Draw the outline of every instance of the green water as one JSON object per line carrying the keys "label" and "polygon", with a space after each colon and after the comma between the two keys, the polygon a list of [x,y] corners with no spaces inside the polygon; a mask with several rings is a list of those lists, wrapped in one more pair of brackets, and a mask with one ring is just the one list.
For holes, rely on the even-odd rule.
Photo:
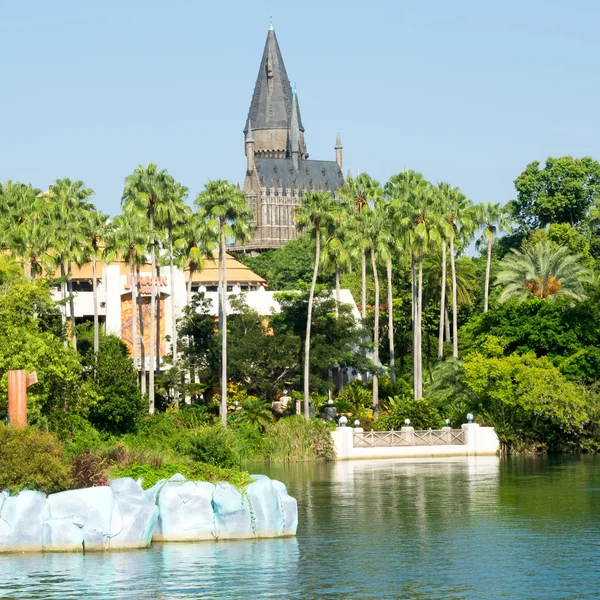
{"label": "green water", "polygon": [[257,541],[154,545],[150,550],[100,555],[8,555],[0,557],[0,598],[233,598],[396,598],[419,599],[565,599],[600,598],[600,459],[595,457],[561,457],[544,459],[454,459],[407,462],[389,460],[348,462],[325,465],[261,466],[253,469],[284,481],[290,493],[298,499],[300,521],[297,538]]}

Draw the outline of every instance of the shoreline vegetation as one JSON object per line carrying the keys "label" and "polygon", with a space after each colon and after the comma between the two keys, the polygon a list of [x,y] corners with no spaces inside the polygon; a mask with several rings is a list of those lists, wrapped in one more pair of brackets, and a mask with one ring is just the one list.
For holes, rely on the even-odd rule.
{"label": "shoreline vegetation", "polygon": [[[45,192],[15,181],[0,185],[0,419],[7,418],[7,370],[37,371],[38,382],[28,390],[28,429],[20,432],[1,426],[0,489],[18,490],[33,485],[48,490],[105,483],[111,476],[132,475],[152,482],[174,470],[213,482],[217,477],[243,487],[249,480],[242,468],[247,461],[322,461],[334,459],[329,424],[309,415],[320,415],[332,397],[338,413],[368,429],[399,429],[408,417],[415,429],[440,428],[447,419],[456,427],[472,412],[478,424],[495,427],[505,453],[554,452],[596,452],[600,446],[600,164],[592,158],[563,157],[530,163],[515,180],[515,198],[505,205],[473,202],[448,183],[433,184],[414,171],[399,172],[383,185],[365,174],[347,178],[335,202],[323,191],[306,193],[298,210],[299,237],[278,250],[236,256],[276,290],[280,312],[263,316],[248,306],[242,293],[228,300],[235,305],[234,315],[222,313],[228,283],[224,253],[229,243],[243,244],[251,233],[252,220],[239,189],[225,181],[208,182],[191,207],[186,201],[189,191],[156,165],[140,166],[125,181],[121,215],[109,220],[89,201],[93,193],[82,181],[58,180]],[[170,339],[161,340],[169,353],[157,364],[155,353],[161,317],[154,283],[150,284],[155,328],[132,327],[132,356],[120,338],[105,335],[98,315],[88,322],[75,322],[73,266],[91,264],[96,275],[104,262],[124,262],[132,282],[142,266],[163,269],[179,266],[189,276],[187,303]],[[221,279],[217,323],[204,293],[191,293],[191,274],[218,250]],[[340,288],[349,289],[357,303],[360,320],[338,298]],[[272,404],[289,395],[288,409],[276,411]],[[130,287],[134,324],[136,299],[142,290]],[[309,418],[290,414],[298,401]],[[474,241],[479,253],[469,255]]]}

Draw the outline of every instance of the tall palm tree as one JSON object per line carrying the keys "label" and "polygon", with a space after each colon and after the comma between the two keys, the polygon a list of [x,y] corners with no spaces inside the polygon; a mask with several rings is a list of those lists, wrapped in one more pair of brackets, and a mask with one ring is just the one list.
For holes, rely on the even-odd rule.
{"label": "tall palm tree", "polygon": [[388,320],[388,335],[390,380],[393,387],[396,383],[394,337],[393,287],[393,263],[398,257],[404,246],[404,238],[401,234],[401,228],[398,222],[399,218],[396,205],[386,196],[387,203],[382,207],[385,212],[382,225],[382,231],[383,235],[379,237],[380,245],[379,251],[386,264],[387,288]]}
{"label": "tall palm tree", "polygon": [[492,246],[494,237],[501,232],[506,232],[510,231],[510,220],[504,207],[499,204],[485,203],[478,207],[479,214],[478,218],[483,227],[482,234],[475,244],[478,250],[484,242],[487,247],[487,256],[484,295],[484,312],[488,313],[489,297],[489,288],[491,264]]}
{"label": "tall palm tree", "polygon": [[166,231],[169,257],[170,277],[171,318],[172,340],[172,354],[173,362],[177,361],[177,341],[176,314],[174,284],[175,273],[174,268],[174,232],[175,228],[188,219],[191,212],[190,207],[185,204],[185,199],[188,194],[188,188],[174,181],[167,188],[164,201],[157,206],[156,211],[157,223]]}
{"label": "tall palm tree", "polygon": [[23,262],[26,274],[30,279],[34,279],[40,270],[42,257],[48,249],[49,243],[48,229],[42,218],[42,214],[37,208],[39,191],[28,184],[8,181],[5,186],[0,186],[1,211],[3,216],[0,220],[0,238],[8,250]]}
{"label": "tall palm tree", "polygon": [[[348,211],[356,216],[361,214],[370,201],[374,200],[381,192],[379,182],[373,179],[366,173],[361,173],[355,179],[349,175],[340,191],[340,195]],[[368,242],[357,228],[355,228],[353,239],[355,243],[355,248],[360,255],[361,259],[361,315],[364,323],[366,316],[366,253],[369,248]],[[355,225],[358,227],[358,220]]]}
{"label": "tall palm tree", "polygon": [[204,270],[204,261],[206,257],[213,257],[214,253],[218,246],[218,237],[214,229],[210,227],[203,211],[191,213],[183,223],[179,224],[174,233],[174,243],[175,261],[178,267],[184,270],[188,268],[186,303],[189,307],[191,303],[193,277],[194,273]]}
{"label": "tall palm tree", "polygon": [[[155,410],[155,389],[154,385],[155,363],[156,293],[156,258],[157,232],[155,226],[156,207],[165,201],[168,186],[172,184],[172,179],[166,170],[159,170],[156,164],[151,163],[146,167],[139,165],[131,175],[126,178],[121,202],[124,208],[136,209],[141,213],[145,215],[148,221],[150,238],[151,270],[151,294],[149,356],[149,387],[148,392],[149,411],[152,415]],[[161,335],[158,330],[156,340]]]}
{"label": "tall palm tree", "polygon": [[[359,217],[361,231],[368,241],[375,288],[375,293],[373,345],[373,361],[376,371],[379,367],[379,324],[380,302],[380,287],[378,269],[378,259],[389,257],[388,251],[393,239],[392,234],[388,226],[387,219],[389,213],[386,209],[384,201],[376,196],[374,200],[365,208]],[[375,370],[372,380],[372,393],[373,411],[374,417],[378,416],[379,409],[378,374]]]}
{"label": "tall palm tree", "polygon": [[332,208],[332,218],[328,224],[321,252],[321,264],[326,267],[333,267],[335,272],[336,308],[336,319],[339,315],[339,307],[341,299],[340,278],[340,271],[349,267],[351,260],[348,239],[348,214],[340,204],[334,204]]}
{"label": "tall palm tree", "polygon": [[89,257],[92,263],[92,282],[94,313],[93,331],[94,339],[94,353],[97,355],[99,351],[99,322],[98,305],[97,282],[97,262],[104,248],[104,239],[109,233],[109,221],[108,216],[97,210],[93,207],[84,212],[85,223],[84,230],[86,237],[86,259]]}
{"label": "tall palm tree", "polygon": [[444,207],[444,217],[449,227],[449,247],[452,282],[452,318],[453,358],[458,358],[457,311],[456,259],[455,254],[455,242],[458,237],[467,246],[473,233],[477,227],[477,216],[471,202],[462,194],[458,188],[452,188],[448,183],[441,183],[438,187],[440,199]]}
{"label": "tall palm tree", "polygon": [[198,208],[205,214],[209,224],[214,230],[218,231],[219,249],[218,255],[220,276],[219,294],[220,298],[220,313],[222,350],[221,363],[221,419],[224,426],[227,422],[227,293],[226,242],[227,237],[240,242],[246,241],[250,238],[253,219],[253,214],[248,207],[244,193],[234,185],[224,180],[215,180],[207,183],[203,192],[199,194],[195,202]]}
{"label": "tall palm tree", "polygon": [[86,188],[83,181],[72,181],[68,178],[57,181],[50,186],[48,196],[50,200],[49,207],[52,221],[55,227],[52,245],[57,253],[63,280],[66,274],[68,288],[71,323],[71,337],[73,348],[77,349],[72,271],[73,262],[81,266],[85,261],[86,223],[86,215],[94,206],[86,200],[93,194],[93,190]]}
{"label": "tall palm tree", "polygon": [[439,225],[439,198],[429,182],[424,179],[421,174],[407,170],[391,177],[386,186],[387,193],[391,196],[394,207],[400,215],[399,220],[400,227],[406,234],[406,242],[411,251],[411,277],[413,316],[413,352],[414,396],[416,400],[422,397],[422,318],[423,296],[423,256],[440,240]]}
{"label": "tall palm tree", "polygon": [[[147,222],[144,218],[131,204],[123,213],[115,218],[112,224],[113,228],[108,237],[104,253],[105,260],[110,261],[116,256],[128,263],[129,269],[132,309],[132,358],[137,373],[138,366],[138,349],[144,350],[144,343],[139,344],[138,337],[138,290],[139,282],[136,276],[136,266],[146,262],[146,246],[149,236],[147,228]],[[142,392],[146,391],[146,380],[145,357],[142,356],[141,364],[142,382]]]}
{"label": "tall palm tree", "polygon": [[500,303],[514,298],[520,302],[531,297],[553,300],[560,298],[565,298],[577,301],[583,300],[586,296],[583,284],[592,281],[591,272],[581,264],[581,255],[570,254],[569,248],[546,241],[542,241],[521,251],[513,249],[502,261],[495,285],[502,285],[503,289],[499,297]]}
{"label": "tall palm tree", "polygon": [[299,231],[307,231],[314,235],[315,241],[315,260],[308,302],[307,321],[305,341],[304,372],[304,417],[309,420],[309,368],[312,314],[314,295],[320,260],[322,230],[327,228],[333,219],[334,201],[329,193],[321,191],[314,191],[306,194],[302,197],[300,206],[296,208],[296,225]]}

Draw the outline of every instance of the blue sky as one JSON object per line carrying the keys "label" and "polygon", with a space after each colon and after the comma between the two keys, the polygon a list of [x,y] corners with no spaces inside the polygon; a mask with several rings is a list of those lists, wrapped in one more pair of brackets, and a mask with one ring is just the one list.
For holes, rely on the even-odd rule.
{"label": "blue sky", "polygon": [[336,131],[342,134],[345,167],[368,172],[382,181],[404,168],[417,169],[433,182],[450,181],[475,201],[505,202],[513,197],[513,181],[530,161],[569,154],[600,156],[600,80],[598,76],[600,3],[589,0],[471,0],[270,2],[178,0],[174,1],[0,1],[0,55],[3,73],[0,100],[0,180],[22,180],[44,189],[56,178],[82,179],[97,192],[93,200],[105,212],[117,214],[124,178],[140,163],[156,162],[189,188],[192,200],[208,179],[223,178],[242,183],[245,170],[243,129],[271,15],[291,81],[296,83],[310,157],[333,160]]}

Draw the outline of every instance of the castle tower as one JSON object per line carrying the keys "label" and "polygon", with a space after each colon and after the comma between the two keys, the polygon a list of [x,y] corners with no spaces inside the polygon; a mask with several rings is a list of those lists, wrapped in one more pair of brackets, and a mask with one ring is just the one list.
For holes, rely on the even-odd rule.
{"label": "castle tower", "polygon": [[272,24],[268,33],[244,130],[247,167],[243,190],[246,195],[249,207],[254,214],[255,230],[252,240],[239,249],[262,251],[283,246],[288,241],[296,238],[295,211],[304,193],[316,190],[328,191],[334,195],[343,184],[341,144],[338,136],[335,149],[336,161],[309,160],[296,90],[291,87],[274,29]]}

